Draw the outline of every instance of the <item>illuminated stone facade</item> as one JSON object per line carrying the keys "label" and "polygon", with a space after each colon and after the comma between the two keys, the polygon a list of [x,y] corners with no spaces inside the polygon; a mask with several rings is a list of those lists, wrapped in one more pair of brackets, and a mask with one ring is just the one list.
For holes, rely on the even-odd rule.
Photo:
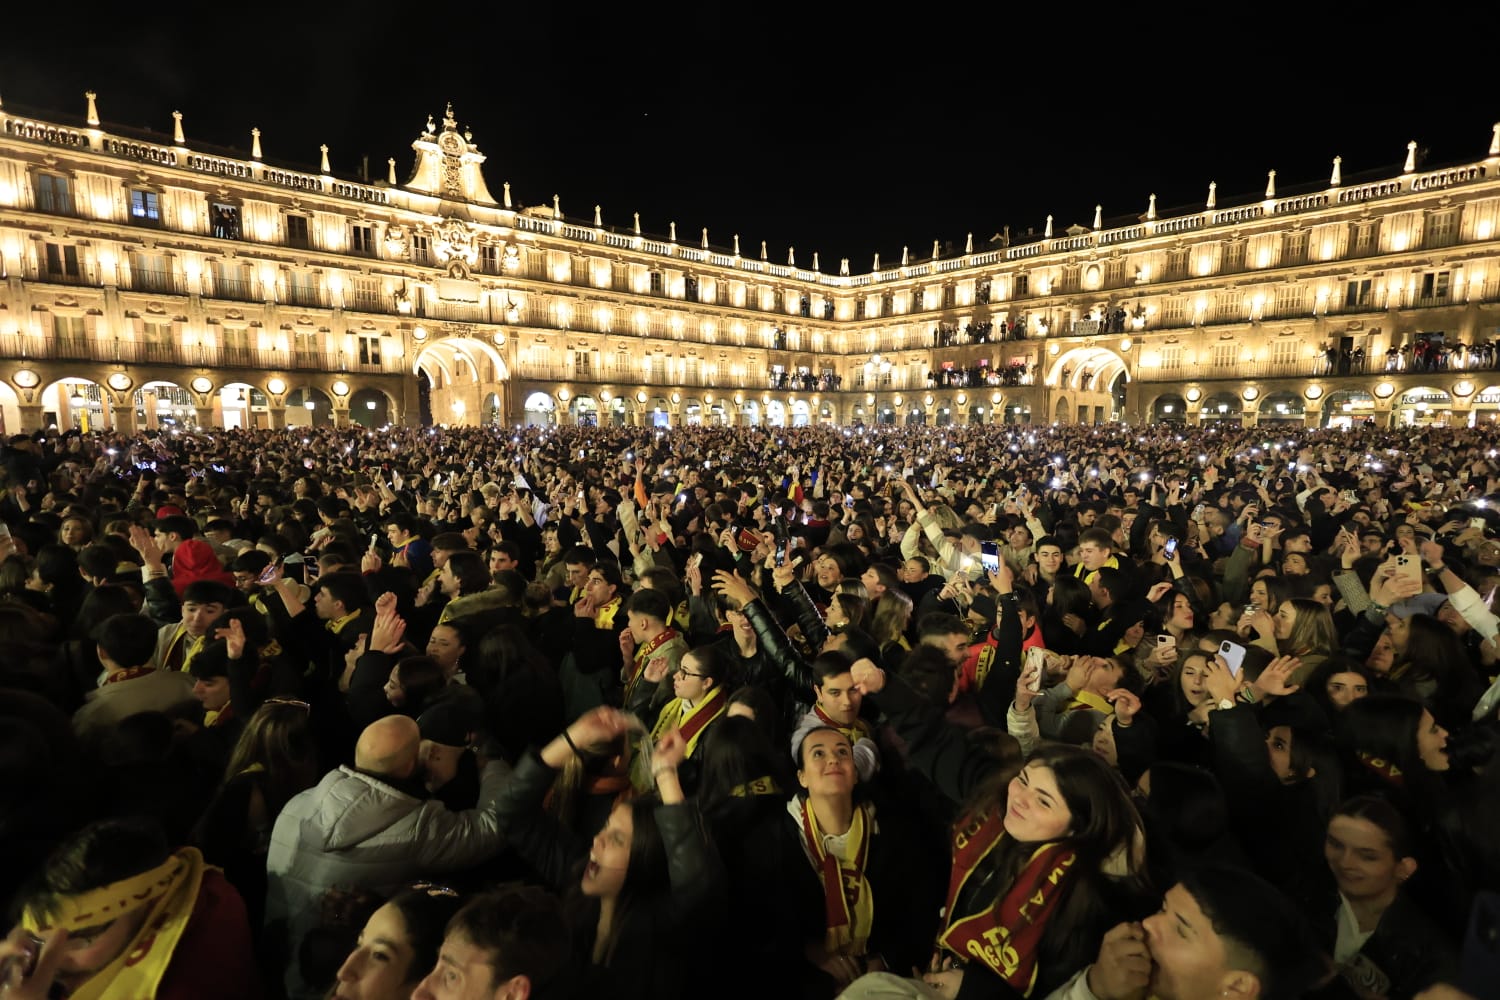
{"label": "illuminated stone facade", "polygon": [[1482,159],[1438,170],[1417,170],[1413,152],[1392,176],[1321,182],[1278,196],[1273,173],[1263,199],[1219,206],[1211,186],[1203,209],[1157,215],[1154,202],[1126,226],[1092,225],[976,247],[942,248],[861,274],[770,262],[765,251],[641,232],[638,222],[565,214],[559,204],[524,207],[490,195],[475,140],[449,112],[420,131],[405,183],[391,160],[385,182],[354,182],[330,176],[326,148],[317,173],[266,164],[254,131],[250,157],[195,146],[176,115],[173,137],[148,140],[101,127],[92,94],[84,120],[74,125],[0,109],[0,399],[6,431],[43,427],[274,426],[313,423],[415,423],[424,417],[419,377],[430,381],[430,418],[437,423],[524,422],[931,423],[1226,419],[1317,423],[1493,420],[1500,407],[1500,125]]}

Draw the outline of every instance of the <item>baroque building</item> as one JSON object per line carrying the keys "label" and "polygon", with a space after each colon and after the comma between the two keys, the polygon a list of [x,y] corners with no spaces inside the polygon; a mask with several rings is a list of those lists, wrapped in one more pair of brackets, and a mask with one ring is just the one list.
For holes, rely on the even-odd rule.
{"label": "baroque building", "polygon": [[1139,217],[1084,226],[957,248],[941,246],[861,274],[769,259],[767,251],[712,245],[708,235],[655,234],[563,211],[559,202],[524,207],[489,192],[475,139],[449,112],[421,129],[404,183],[393,159],[380,183],[333,178],[325,149],[317,172],[267,164],[255,129],[249,156],[192,143],[176,113],[171,138],[102,127],[91,93],[82,119],[0,110],[0,409],[6,432],[47,427],[120,428],[417,423],[916,423],[1216,421],[1326,425],[1495,421],[1500,406],[1500,125],[1493,126],[1484,157],[1439,169],[1417,168],[1414,142],[1400,171],[1345,181],[1336,158],[1329,179],[1278,192],[1273,171],[1263,196],[1219,205],[1213,184],[1202,208],[1157,213],[1154,195]]}

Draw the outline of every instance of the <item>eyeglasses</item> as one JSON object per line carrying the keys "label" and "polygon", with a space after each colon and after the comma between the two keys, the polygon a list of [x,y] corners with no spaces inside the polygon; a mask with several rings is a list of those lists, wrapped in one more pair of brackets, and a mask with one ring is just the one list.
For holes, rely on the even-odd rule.
{"label": "eyeglasses", "polygon": [[407,890],[423,893],[430,897],[457,898],[461,896],[459,892],[450,887],[426,881],[415,881],[406,886]]}
{"label": "eyeglasses", "polygon": [[679,666],[674,670],[674,674],[685,677],[702,678],[708,677],[708,675],[701,673],[696,673],[688,670],[681,666]]}

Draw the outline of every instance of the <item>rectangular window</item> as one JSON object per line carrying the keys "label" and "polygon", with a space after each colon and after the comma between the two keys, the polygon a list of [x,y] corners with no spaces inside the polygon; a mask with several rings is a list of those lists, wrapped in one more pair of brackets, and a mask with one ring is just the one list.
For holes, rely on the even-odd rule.
{"label": "rectangular window", "polygon": [[75,245],[61,245],[47,242],[45,246],[45,265],[47,276],[53,278],[76,279],[80,276],[78,249]]}
{"label": "rectangular window", "polygon": [[69,179],[56,174],[37,174],[35,178],[36,198],[36,206],[38,210],[47,213],[73,215],[74,211]]}
{"label": "rectangular window", "polygon": [[84,316],[65,316],[53,315],[53,330],[60,355],[69,358],[88,357],[89,349]]}
{"label": "rectangular window", "polygon": [[651,295],[663,295],[663,276],[661,272],[652,270],[649,274],[649,289]]}
{"label": "rectangular window", "polygon": [[1239,271],[1244,269],[1246,241],[1242,240],[1233,240],[1224,245],[1223,270],[1227,272]]}
{"label": "rectangular window", "polygon": [[359,363],[363,365],[379,366],[381,362],[380,345],[380,336],[362,334],[358,338]]}
{"label": "rectangular window", "polygon": [[1283,259],[1282,264],[1299,264],[1307,262],[1308,232],[1304,230],[1284,234],[1282,251]]}
{"label": "rectangular window", "polygon": [[1355,223],[1354,230],[1353,253],[1357,255],[1364,255],[1373,252],[1375,245],[1375,227],[1372,222]]}
{"label": "rectangular window", "polygon": [[1428,248],[1435,248],[1453,245],[1456,241],[1457,232],[1456,221],[1456,210],[1449,209],[1432,213],[1426,220],[1424,245]]}
{"label": "rectangular window", "polygon": [[369,256],[373,256],[375,252],[374,233],[372,225],[352,225],[350,233],[350,245],[352,253]]}
{"label": "rectangular window", "polygon": [[981,304],[986,304],[990,302],[992,282],[989,278],[979,280],[976,285],[976,301]]}
{"label": "rectangular window", "polygon": [[1215,368],[1221,369],[1234,367],[1237,360],[1237,343],[1220,343],[1213,346],[1213,363]]}
{"label": "rectangular window", "polygon": [[305,249],[309,247],[309,230],[307,217],[298,215],[287,215],[286,220],[286,232],[287,242],[289,246]]}
{"label": "rectangular window", "polygon": [[1446,271],[1439,272],[1426,272],[1422,276],[1420,299],[1426,301],[1441,301],[1447,299],[1450,285],[1450,273]]}
{"label": "rectangular window", "polygon": [[212,235],[218,238],[229,239],[241,239],[241,227],[238,207],[229,203],[213,202],[210,207],[210,213],[212,221]]}
{"label": "rectangular window", "polygon": [[1180,370],[1182,366],[1182,345],[1167,345],[1162,348],[1161,361],[1161,367],[1163,371],[1175,372]]}
{"label": "rectangular window", "polygon": [[500,269],[499,258],[499,248],[491,244],[482,244],[479,249],[479,263],[481,272],[488,274],[498,274]]}
{"label": "rectangular window", "polygon": [[427,236],[414,233],[412,237],[411,250],[412,261],[421,264],[428,264],[431,260],[430,242]]}
{"label": "rectangular window", "polygon": [[137,252],[129,253],[131,279],[130,286],[133,290],[163,293],[169,293],[174,290],[170,268],[166,255]]}
{"label": "rectangular window", "polygon": [[1366,306],[1370,304],[1371,282],[1368,278],[1361,280],[1351,280],[1346,283],[1345,306],[1350,307]]}
{"label": "rectangular window", "polygon": [[1017,275],[1014,279],[1015,293],[1016,297],[1029,295],[1029,275]]}
{"label": "rectangular window", "polygon": [[139,224],[154,225],[159,225],[161,220],[159,198],[158,193],[139,189],[131,189],[130,194],[130,212],[132,221]]}
{"label": "rectangular window", "polygon": [[1275,307],[1275,315],[1282,318],[1299,315],[1304,311],[1304,288],[1299,285],[1289,285],[1276,288]]}
{"label": "rectangular window", "polygon": [[591,359],[591,355],[589,351],[573,351],[575,373],[581,378],[589,376],[592,370]]}
{"label": "rectangular window", "polygon": [[254,293],[249,266],[243,264],[220,261],[213,263],[211,269],[213,280],[212,295],[217,298],[241,301],[254,301]]}
{"label": "rectangular window", "polygon": [[1282,338],[1272,343],[1272,363],[1280,367],[1288,367],[1295,366],[1301,353],[1301,340],[1294,338]]}
{"label": "rectangular window", "polygon": [[1186,300],[1178,295],[1166,300],[1163,307],[1162,316],[1162,324],[1169,327],[1186,325]]}
{"label": "rectangular window", "polygon": [[1104,281],[1105,287],[1114,288],[1122,286],[1125,282],[1125,258],[1109,260],[1106,264]]}

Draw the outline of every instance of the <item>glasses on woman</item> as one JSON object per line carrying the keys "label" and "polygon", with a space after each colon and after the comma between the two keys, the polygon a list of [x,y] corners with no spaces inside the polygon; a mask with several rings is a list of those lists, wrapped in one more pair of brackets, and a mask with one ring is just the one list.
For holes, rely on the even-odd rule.
{"label": "glasses on woman", "polygon": [[451,887],[423,880],[408,883],[407,888],[412,891],[423,893],[431,897],[437,897],[456,898],[461,894]]}
{"label": "glasses on woman", "polygon": [[706,678],[708,675],[701,673],[696,673],[688,670],[684,667],[679,665],[674,671],[674,674],[686,677],[699,678]]}

